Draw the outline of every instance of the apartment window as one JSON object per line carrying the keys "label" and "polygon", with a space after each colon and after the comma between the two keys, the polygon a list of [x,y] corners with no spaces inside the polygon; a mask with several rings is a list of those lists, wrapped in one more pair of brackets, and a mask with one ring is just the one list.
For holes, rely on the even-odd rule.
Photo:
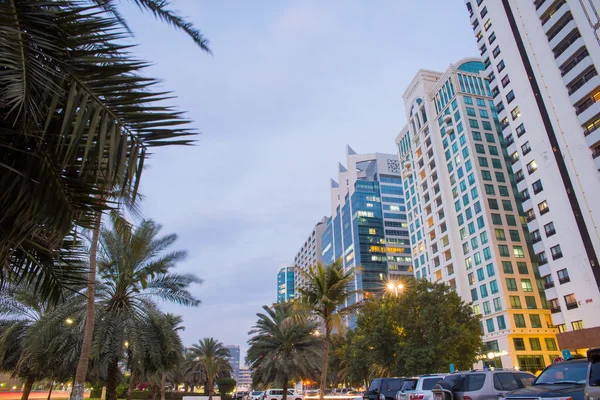
{"label": "apartment window", "polygon": [[565,324],[560,324],[555,327],[557,328],[559,333],[563,333],[566,332],[566,328]]}
{"label": "apartment window", "polygon": [[492,53],[494,58],[496,58],[501,52],[500,48],[498,47],[500,46],[496,46],[493,51]]}
{"label": "apartment window", "polygon": [[519,170],[514,173],[515,179],[516,182],[518,183],[524,180],[524,175],[522,170]]}
{"label": "apartment window", "polygon": [[509,195],[508,187],[501,185],[498,186],[499,192],[499,194],[504,197],[508,197]]}
{"label": "apartment window", "polygon": [[527,307],[527,309],[537,309],[537,306],[536,301],[534,296],[525,296],[526,303]]}
{"label": "apartment window", "polygon": [[[510,104],[515,98],[514,92],[512,89],[511,91],[507,93],[506,98],[508,104]],[[502,60],[501,62],[498,66],[499,68],[501,63],[503,67],[502,70],[504,67],[504,63]],[[499,69],[498,71],[500,72],[501,70]],[[518,131],[517,132],[518,134]]]}
{"label": "apartment window", "polygon": [[535,213],[533,209],[530,209],[525,212],[526,214],[526,218],[527,222],[530,222],[536,219]]}
{"label": "apartment window", "polygon": [[543,186],[541,180],[538,180],[532,183],[532,188],[534,192],[534,194],[537,194],[543,191]]}
{"label": "apartment window", "polygon": [[485,22],[484,27],[484,28],[486,31],[491,27],[492,23],[491,24],[491,19],[487,18],[489,19]]}
{"label": "apartment window", "polygon": [[536,255],[538,259],[538,263],[540,266],[543,265],[547,264],[548,260],[547,261],[547,257],[544,251],[542,251]]}
{"label": "apartment window", "polygon": [[537,165],[535,161],[536,160],[532,160],[531,162],[527,164],[527,169],[529,174],[530,174],[534,173],[537,169]]}
{"label": "apartment window", "polygon": [[567,269],[563,269],[558,271],[557,270],[557,274],[559,279],[560,284],[562,284],[570,282],[570,278]]}
{"label": "apartment window", "polygon": [[[498,328],[499,330],[503,330],[506,329],[506,324],[504,316],[498,316],[497,318]],[[500,311],[501,309],[501,308],[497,310],[495,311]]]}
{"label": "apartment window", "polygon": [[542,215],[548,212],[549,212],[549,208],[546,200],[544,200],[544,201],[538,204],[538,208],[540,213],[540,215]]}
{"label": "apartment window", "polygon": [[526,275],[528,274],[528,270],[527,265],[525,262],[517,262],[517,266],[519,274]]}
{"label": "apartment window", "polygon": [[576,298],[574,294],[570,294],[566,296],[564,296],[564,299],[566,304],[566,308],[569,310],[573,309],[578,308],[578,304]]}
{"label": "apartment window", "polygon": [[526,328],[526,324],[525,319],[523,314],[514,314],[515,326],[517,328]]}
{"label": "apartment window", "polygon": [[496,181],[499,182],[505,182],[505,177],[503,173],[501,172],[495,172]]}
{"label": "apartment window", "polygon": [[[489,184],[485,184],[484,186],[485,192],[488,195],[495,195],[495,190],[493,185]],[[487,163],[487,160],[486,161]]]}
{"label": "apartment window", "polygon": [[[479,109],[479,116],[482,118],[489,118],[489,116],[487,110]],[[484,125],[484,129],[486,129],[485,124]]]}
{"label": "apartment window", "polygon": [[[509,261],[502,261],[503,271],[504,273],[513,274],[514,272],[512,265],[513,264]],[[516,288],[516,280],[514,284],[515,290]],[[509,279],[508,277],[507,279]],[[514,279],[513,280],[514,282]]]}
{"label": "apartment window", "polygon": [[517,226],[516,221],[516,219],[514,215],[508,214],[506,216],[507,225],[510,226]]}
{"label": "apartment window", "polygon": [[518,242],[520,241],[520,235],[518,231],[516,230],[509,230],[509,234],[510,234],[511,241]]}
{"label": "apartment window", "polygon": [[555,228],[553,222],[547,223],[549,224],[544,225],[544,229],[546,234],[546,237],[549,237],[555,234],[556,233]]}
{"label": "apartment window", "polygon": [[487,319],[486,321],[488,332],[491,333],[495,331],[494,323],[493,318],[489,318],[491,319]]}
{"label": "apartment window", "polygon": [[502,225],[502,220],[500,214],[493,214],[495,213],[491,214],[492,218],[492,220],[493,224],[498,225]]}
{"label": "apartment window", "polygon": [[522,351],[526,350],[525,343],[523,338],[514,338],[513,341],[515,349],[515,350]]}
{"label": "apartment window", "polygon": [[[506,282],[507,290],[510,291],[518,291],[518,287],[516,281],[516,279],[512,278],[506,278]],[[509,273],[512,273],[512,265],[511,268],[511,272]],[[508,263],[509,265],[511,264],[509,263]],[[506,273],[506,268],[505,271]]]}
{"label": "apartment window", "polygon": [[[509,75],[505,75],[501,80],[501,83],[503,88],[507,86],[510,82],[510,80]],[[511,116],[513,113],[514,112],[511,112]],[[515,118],[516,117],[513,117],[513,121]]]}
{"label": "apartment window", "polygon": [[560,245],[557,245],[550,248],[553,260],[559,259],[563,257],[562,251],[561,250]]}
{"label": "apartment window", "polygon": [[514,164],[519,160],[519,156],[518,152],[515,151],[515,152],[510,155],[511,159],[511,163]]}
{"label": "apartment window", "polygon": [[516,309],[520,309],[522,308],[520,298],[519,296],[509,296],[510,301],[511,305],[511,308]]}
{"label": "apartment window", "polygon": [[487,301],[483,303],[484,314],[487,315],[491,313],[491,309],[490,305],[488,301]]}
{"label": "apartment window", "polygon": [[531,234],[532,243],[535,243],[533,244],[540,242],[542,238],[540,233],[539,229],[532,231]]}
{"label": "apartment window", "polygon": [[487,15],[488,11],[487,12],[487,7],[484,7],[480,13],[480,17],[483,18]]}
{"label": "apartment window", "polygon": [[520,197],[521,201],[525,201],[530,199],[530,195],[529,194],[528,189],[524,189],[524,190],[520,192]]}
{"label": "apartment window", "polygon": [[[494,265],[492,264],[488,264],[486,267],[488,276],[490,277],[495,276]],[[485,248],[488,249],[489,251],[489,248]]]}
{"label": "apartment window", "polygon": [[503,60],[502,60],[498,63],[497,68],[499,74],[505,67],[505,64]]}
{"label": "apartment window", "polygon": [[520,113],[519,108],[517,105],[511,112],[511,116],[513,120],[514,120],[520,116]]}
{"label": "apartment window", "polygon": [[[517,136],[520,137],[524,134],[526,133],[526,131],[523,123],[516,128],[516,130]],[[511,92],[512,94],[512,91]]]}
{"label": "apartment window", "polygon": [[501,240],[504,241],[506,240],[505,231],[502,229],[495,229],[495,235],[497,240]]}
{"label": "apartment window", "polygon": [[583,322],[582,320],[577,320],[579,321],[573,321],[572,324],[573,330],[579,330],[584,329]]}
{"label": "apartment window", "polygon": [[541,345],[539,338],[529,338],[529,340],[530,346],[532,351],[540,351],[542,350]]}
{"label": "apartment window", "polygon": [[479,125],[477,120],[469,119],[469,124],[471,128],[479,128]]}
{"label": "apartment window", "polygon": [[522,279],[521,282],[521,286],[523,291],[526,292],[533,292],[533,289],[532,284],[530,279]]}
{"label": "apartment window", "polygon": [[502,200],[503,209],[506,211],[513,211],[512,204],[509,200]]}
{"label": "apartment window", "polygon": [[485,284],[480,286],[480,291],[481,297],[482,299],[487,297],[488,296],[488,292],[487,287]]}
{"label": "apartment window", "polygon": [[526,142],[521,147],[521,148],[523,155],[524,155],[528,154],[531,150],[531,148],[528,141]]}
{"label": "apartment window", "polygon": [[497,210],[499,209],[498,202],[496,199],[489,198],[488,201],[488,202],[490,209]]}
{"label": "apartment window", "polygon": [[508,246],[504,245],[498,245],[499,249],[500,256],[505,257],[510,257],[510,255],[509,251]]}
{"label": "apartment window", "polygon": [[488,41],[490,45],[496,40],[496,37],[495,32],[491,32],[493,33],[489,36]]}
{"label": "apartment window", "polygon": [[498,297],[493,299],[494,309],[497,312],[502,310],[502,306],[500,297]]}
{"label": "apartment window", "polygon": [[554,351],[558,350],[558,348],[556,342],[554,338],[545,338],[545,344],[548,351]]}

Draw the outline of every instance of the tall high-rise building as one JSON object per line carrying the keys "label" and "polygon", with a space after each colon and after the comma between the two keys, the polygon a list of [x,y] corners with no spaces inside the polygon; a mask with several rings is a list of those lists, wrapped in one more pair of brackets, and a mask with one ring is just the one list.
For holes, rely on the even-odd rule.
{"label": "tall high-rise building", "polygon": [[293,265],[283,265],[279,270],[277,274],[277,302],[285,302],[294,299],[295,291],[294,281],[295,279],[295,269]]}
{"label": "tall high-rise building", "polygon": [[540,264],[539,272],[544,281],[546,296],[551,304],[552,320],[559,330],[558,343],[561,348],[574,350],[600,345],[600,234],[599,230],[600,212],[600,78],[597,71],[600,67],[600,3],[596,0],[471,0],[466,3],[484,63],[484,75],[488,77],[504,135],[533,243],[533,250]]}
{"label": "tall high-rise building", "polygon": [[324,216],[315,226],[296,255],[294,260],[295,268],[295,280],[294,285],[296,289],[303,284],[303,274],[297,270],[307,271],[309,266],[315,266],[317,263],[322,262],[322,243],[321,238],[326,227],[328,218]]}
{"label": "tall high-rise building", "polygon": [[[412,268],[403,192],[399,164],[396,155],[383,153],[357,154],[348,145],[346,155],[346,166],[338,164],[338,181],[331,179],[331,203],[332,217],[328,219],[322,238],[323,262],[328,264],[341,257],[346,271],[353,271],[355,278],[355,289],[362,290],[365,295],[381,294],[385,287],[385,282],[406,275],[412,275]],[[354,297],[351,302],[360,301],[359,297]]]}
{"label": "tall high-rise building", "polygon": [[478,59],[463,59],[442,73],[424,70],[418,72],[403,95],[408,123],[396,140],[403,172],[403,181],[414,266],[416,277],[445,283],[455,290],[466,302],[472,302],[475,313],[481,315],[484,346],[484,365],[508,368],[517,367],[530,371],[539,371],[559,354],[548,303],[544,295],[544,282],[539,278],[538,265],[534,262],[527,231],[510,164],[489,85],[484,72],[484,64]]}
{"label": "tall high-rise building", "polygon": [[231,366],[232,370],[232,378],[237,381],[239,377],[240,365],[240,347],[236,345],[227,345],[225,346],[229,353],[229,357],[228,361]]}

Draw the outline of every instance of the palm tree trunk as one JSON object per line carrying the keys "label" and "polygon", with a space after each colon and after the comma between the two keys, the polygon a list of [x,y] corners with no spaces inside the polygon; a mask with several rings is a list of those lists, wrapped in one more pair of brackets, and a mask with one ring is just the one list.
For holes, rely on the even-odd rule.
{"label": "palm tree trunk", "polygon": [[35,382],[35,377],[33,376],[28,376],[26,380],[23,388],[23,392],[21,398],[21,400],[28,400],[29,395]]}
{"label": "palm tree trunk", "polygon": [[165,400],[165,392],[166,378],[166,374],[163,370],[162,375],[160,393],[160,400]]}
{"label": "palm tree trunk", "polygon": [[114,360],[111,360],[108,365],[106,382],[106,400],[117,400],[117,389],[119,377],[119,370],[118,361],[119,361],[117,357],[115,357]]}
{"label": "palm tree trunk", "polygon": [[208,400],[212,400],[213,386],[213,382],[211,377],[209,375],[207,382],[208,398]]}
{"label": "palm tree trunk", "polygon": [[54,381],[51,381],[50,383],[50,387],[48,395],[47,400],[51,400],[51,397],[54,385]]}
{"label": "palm tree trunk", "polygon": [[283,387],[282,400],[287,400],[288,381],[287,377],[284,377],[283,383]]}
{"label": "palm tree trunk", "polygon": [[325,325],[325,339],[323,356],[322,365],[321,377],[320,382],[320,400],[323,400],[324,398],[326,388],[328,368],[329,349],[331,330],[326,320]]}
{"label": "palm tree trunk", "polygon": [[86,379],[92,343],[95,318],[95,286],[96,274],[97,252],[102,215],[99,211],[96,216],[97,222],[93,234],[90,250],[90,254],[88,278],[87,292],[86,313],[86,318],[81,352],[76,371],[75,379],[70,398],[72,400],[83,400],[85,379]]}
{"label": "palm tree trunk", "polygon": [[135,389],[135,380],[134,371],[132,367],[130,375],[130,379],[128,389],[127,396],[127,400],[132,400],[133,392]]}

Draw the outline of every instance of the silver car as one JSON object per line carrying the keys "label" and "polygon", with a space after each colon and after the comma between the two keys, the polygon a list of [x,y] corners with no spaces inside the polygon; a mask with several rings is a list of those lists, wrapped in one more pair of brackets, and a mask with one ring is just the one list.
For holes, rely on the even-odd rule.
{"label": "silver car", "polygon": [[536,377],[528,372],[496,369],[494,370],[480,370],[463,373],[456,373],[448,375],[432,390],[434,395],[432,400],[496,400],[505,396],[512,391],[528,387],[532,385]]}
{"label": "silver car", "polygon": [[438,383],[444,379],[447,374],[429,374],[411,378],[405,378],[405,379],[401,388],[396,395],[396,400],[432,400],[433,398],[432,388]]}
{"label": "silver car", "polygon": [[600,347],[596,348],[590,349],[587,352],[587,357],[589,362],[588,369],[588,377],[586,383],[585,390],[585,394],[586,398],[600,400]]}
{"label": "silver car", "polygon": [[261,400],[263,396],[264,392],[262,391],[253,391],[249,392],[246,398],[246,400]]}

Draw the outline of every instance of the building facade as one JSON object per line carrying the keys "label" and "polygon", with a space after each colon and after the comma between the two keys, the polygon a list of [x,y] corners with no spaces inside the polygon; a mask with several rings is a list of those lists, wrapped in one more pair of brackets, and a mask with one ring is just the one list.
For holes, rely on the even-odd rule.
{"label": "building facade", "polygon": [[231,366],[232,370],[232,378],[237,381],[239,377],[240,365],[240,347],[236,345],[227,345],[225,346],[229,353],[229,357],[228,361]]}
{"label": "building facade", "polygon": [[491,92],[484,72],[484,64],[478,59],[465,59],[449,67],[444,73],[420,70],[403,95],[408,123],[396,139],[402,171],[415,277],[448,284],[467,302],[472,302],[475,313],[481,315],[484,347],[481,358],[483,365],[505,368],[517,367],[534,372],[542,369],[560,354],[555,338],[556,330],[550,317],[550,306],[544,294],[544,282],[539,277],[538,265],[533,260],[527,228],[522,222],[523,213],[516,188]]}
{"label": "building facade", "polygon": [[243,367],[239,369],[239,373],[237,381],[237,390],[240,391],[240,390],[249,391],[252,387],[252,379],[250,370],[247,368]]}
{"label": "building facade", "polygon": [[[412,264],[406,218],[406,212],[399,165],[396,155],[383,153],[357,154],[348,145],[346,155],[346,167],[339,162],[337,180],[331,180],[331,205],[332,215],[327,221],[322,237],[322,258],[324,263],[329,264],[338,259],[342,259],[345,271],[352,271],[355,277],[354,288],[363,292],[365,296],[382,294],[386,281],[398,279],[406,275],[412,275]],[[355,296],[349,301],[353,303],[361,300],[361,296]]]}
{"label": "building facade", "polygon": [[294,283],[295,288],[299,287],[303,284],[304,276],[300,271],[307,271],[309,266],[315,266],[317,263],[322,262],[322,241],[321,239],[327,225],[328,217],[323,217],[315,226],[296,255],[294,261],[295,268]]}
{"label": "building facade", "polygon": [[488,78],[512,165],[533,243],[533,250],[540,265],[539,272],[544,281],[547,297],[551,305],[553,323],[559,328],[558,343],[561,348],[575,350],[600,345],[600,237],[598,225],[600,218],[600,117],[600,54],[599,19],[600,5],[599,1],[557,0],[522,1],[518,0],[469,0],[466,4],[484,64],[484,75]]}
{"label": "building facade", "polygon": [[293,265],[283,265],[279,270],[277,274],[277,303],[284,302],[294,299],[295,293],[295,288],[294,284],[295,276],[295,269]]}

